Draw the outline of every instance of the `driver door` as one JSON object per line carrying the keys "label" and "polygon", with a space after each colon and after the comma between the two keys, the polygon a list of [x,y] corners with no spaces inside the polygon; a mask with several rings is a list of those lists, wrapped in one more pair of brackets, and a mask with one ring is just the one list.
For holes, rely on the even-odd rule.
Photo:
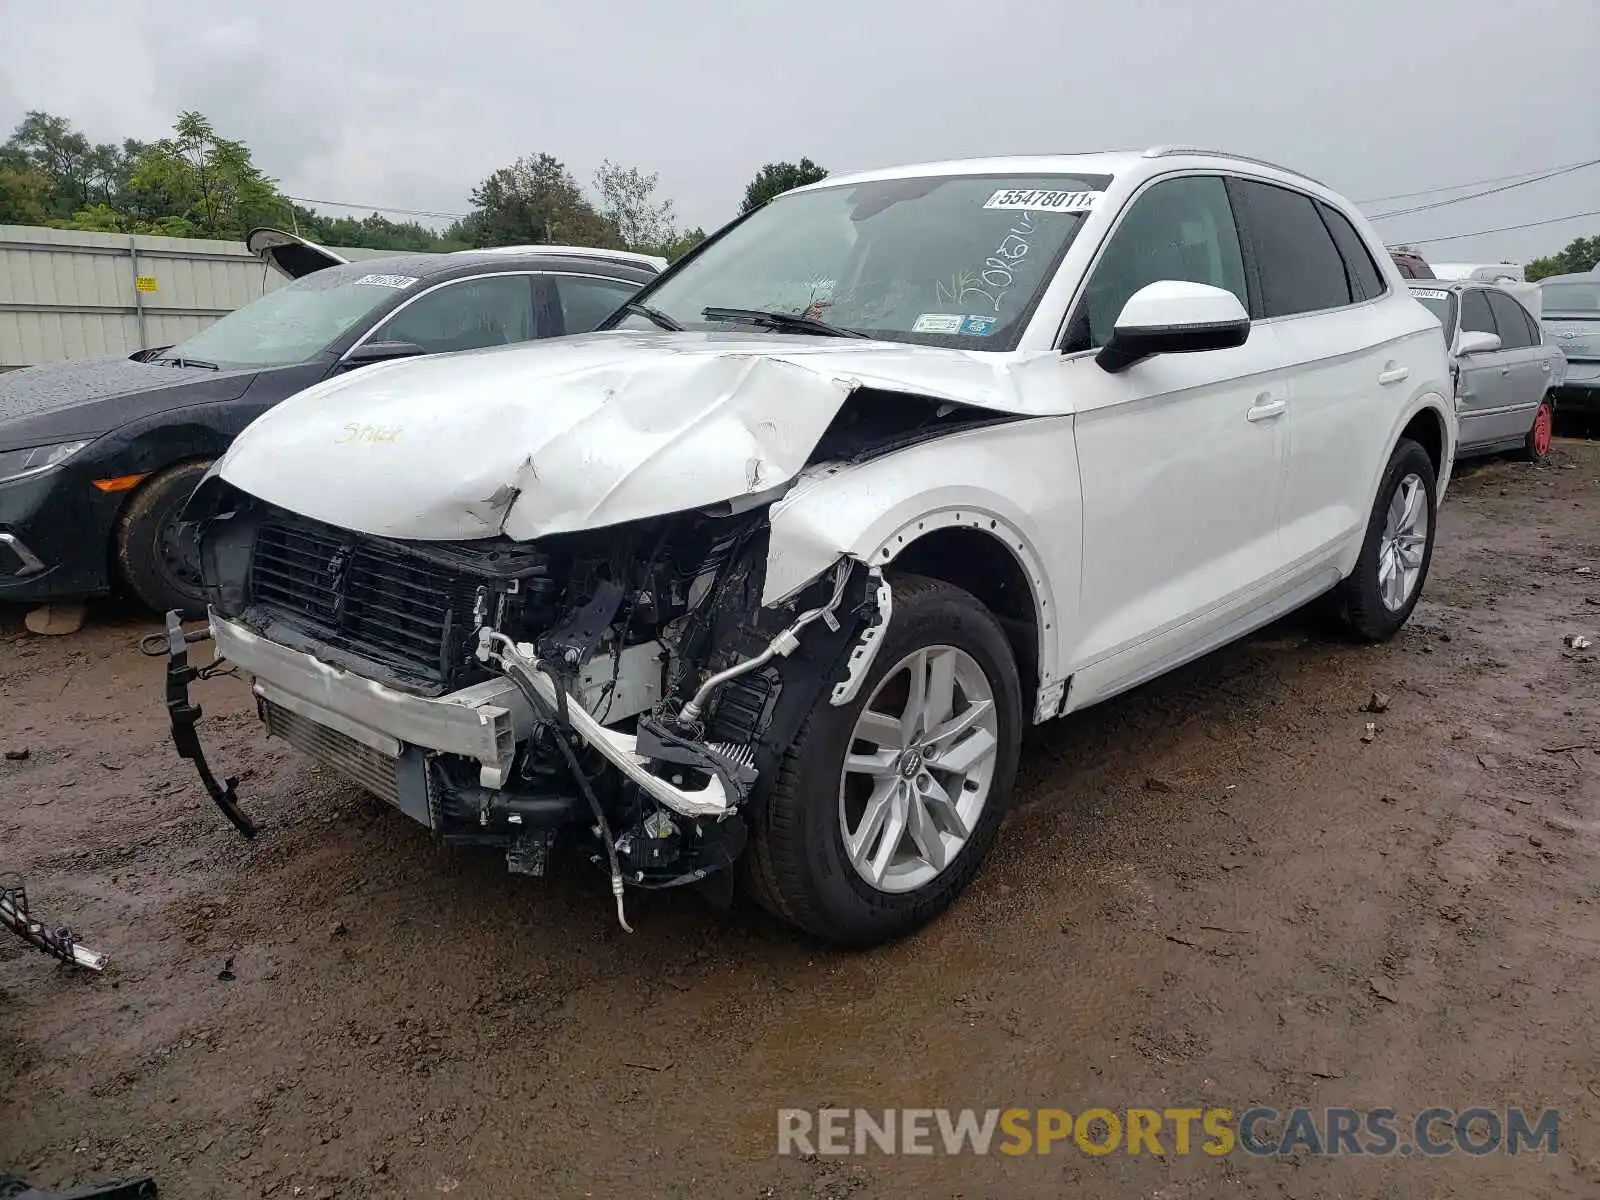
{"label": "driver door", "polygon": [[1231,290],[1252,312],[1237,227],[1222,177],[1196,174],[1157,181],[1136,197],[1103,246],[1067,328],[1064,388],[1073,396],[1084,527],[1079,636],[1066,653],[1074,679],[1068,707],[1077,708],[1150,677],[1221,642],[1230,621],[1259,602],[1262,582],[1282,568],[1278,516],[1285,488],[1287,380],[1270,325],[1255,325],[1241,347],[1206,352],[1159,355],[1114,374],[1101,369],[1091,353],[1106,343],[1124,303],[1139,288],[1160,280],[1187,280]]}

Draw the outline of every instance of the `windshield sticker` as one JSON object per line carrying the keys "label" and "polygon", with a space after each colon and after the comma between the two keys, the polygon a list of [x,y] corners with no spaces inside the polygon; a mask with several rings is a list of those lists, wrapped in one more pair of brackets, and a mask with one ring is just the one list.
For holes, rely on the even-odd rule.
{"label": "windshield sticker", "polygon": [[1446,290],[1432,289],[1417,289],[1413,288],[1410,293],[1415,297],[1421,299],[1440,300],[1444,300],[1448,299],[1449,294]]}
{"label": "windshield sticker", "polygon": [[411,277],[400,275],[368,274],[354,281],[356,285],[367,285],[378,286],[396,289],[404,289],[417,282],[417,277]]}
{"label": "windshield sticker", "polygon": [[990,336],[996,324],[996,318],[992,316],[978,315],[969,315],[962,321],[959,332],[965,335],[983,337]]}
{"label": "windshield sticker", "polygon": [[1000,189],[994,192],[983,205],[984,209],[1019,210],[1053,212],[1081,212],[1089,210],[1104,193],[1096,191],[1077,191]]}
{"label": "windshield sticker", "polygon": [[962,331],[963,317],[959,314],[948,314],[926,313],[917,317],[912,327],[912,332],[921,333],[931,333],[954,334]]}

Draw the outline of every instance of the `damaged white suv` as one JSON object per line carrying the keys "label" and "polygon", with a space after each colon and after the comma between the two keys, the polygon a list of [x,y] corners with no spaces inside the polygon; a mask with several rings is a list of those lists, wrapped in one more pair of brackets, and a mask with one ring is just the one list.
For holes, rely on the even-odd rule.
{"label": "damaged white suv", "polygon": [[[818,936],[859,945],[903,934],[942,910],[979,869],[1012,791],[1023,728],[1108,698],[1325,594],[1360,638],[1392,636],[1422,591],[1457,436],[1443,337],[1354,207],[1317,183],[1269,163],[1169,147],[1127,153],[954,162],[856,174],[793,191],[726,227],[589,336],[372,366],[299,393],[247,428],[190,501],[217,653],[250,675],[266,727],[453,842],[501,846],[512,870],[539,874],[557,835],[578,839],[611,876],[614,893],[695,882],[738,863],[760,902]],[[241,827],[231,784],[215,784],[195,742],[183,634],[174,621],[168,698],[180,747]]]}

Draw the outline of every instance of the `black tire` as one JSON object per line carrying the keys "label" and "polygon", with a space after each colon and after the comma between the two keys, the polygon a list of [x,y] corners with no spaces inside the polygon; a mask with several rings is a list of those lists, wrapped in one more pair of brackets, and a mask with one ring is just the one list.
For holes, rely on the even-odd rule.
{"label": "black tire", "polygon": [[[910,933],[940,913],[970,882],[992,843],[1014,787],[1023,721],[1020,679],[1007,638],[994,616],[970,594],[945,582],[904,574],[893,580],[894,606],[891,624],[868,675],[852,704],[835,707],[824,692],[778,765],[771,784],[753,807],[751,845],[745,857],[744,881],[756,900],[776,915],[818,937],[842,945],[867,946]],[[953,646],[969,655],[984,674],[994,697],[998,743],[989,797],[966,843],[937,876],[916,890],[895,893],[878,890],[859,875],[846,856],[840,818],[840,772],[859,716],[884,678],[915,649],[937,645]]]}
{"label": "black tire", "polygon": [[128,589],[143,605],[160,614],[175,608],[187,619],[203,619],[206,614],[204,594],[199,581],[178,560],[175,533],[176,520],[189,497],[210,466],[210,461],[193,461],[173,466],[149,478],[128,502],[116,525],[113,548],[117,569]]}
{"label": "black tire", "polygon": [[[1426,583],[1437,529],[1436,499],[1437,479],[1431,460],[1419,444],[1403,437],[1397,444],[1381,480],[1355,569],[1336,590],[1339,614],[1345,630],[1359,639],[1374,642],[1388,640],[1406,623]],[[1401,482],[1413,474],[1420,479],[1427,508],[1428,526],[1419,575],[1409,595],[1397,610],[1384,603],[1379,584],[1379,553],[1387,511]]]}
{"label": "black tire", "polygon": [[1521,450],[1515,456],[1524,461],[1539,463],[1544,462],[1547,457],[1554,417],[1554,404],[1548,395],[1542,398]]}

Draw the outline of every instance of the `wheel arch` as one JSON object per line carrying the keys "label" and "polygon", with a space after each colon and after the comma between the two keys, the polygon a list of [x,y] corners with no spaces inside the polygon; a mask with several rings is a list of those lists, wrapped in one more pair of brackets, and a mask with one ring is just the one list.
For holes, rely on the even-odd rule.
{"label": "wheel arch", "polygon": [[[877,569],[901,570],[946,582],[970,592],[1001,621],[1022,674],[1023,694],[1035,722],[1056,715],[1066,687],[1059,673],[1057,653],[1061,624],[1056,583],[1047,571],[1048,553],[1041,548],[1041,533],[1014,500],[977,486],[912,487],[907,472],[894,472],[892,478],[908,485],[899,497],[862,479],[847,487],[833,481],[867,469],[857,468],[822,480],[774,505],[763,603],[771,605],[792,596],[843,555]],[[880,471],[874,483],[890,482]]]}

